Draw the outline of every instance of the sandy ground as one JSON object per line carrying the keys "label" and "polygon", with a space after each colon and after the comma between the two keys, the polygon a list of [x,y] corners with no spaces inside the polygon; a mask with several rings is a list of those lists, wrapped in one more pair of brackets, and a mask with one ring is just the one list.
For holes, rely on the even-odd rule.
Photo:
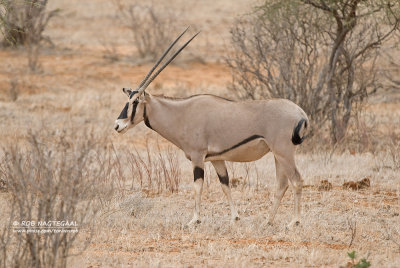
{"label": "sandy ground", "polygon": [[[239,185],[233,189],[233,197],[241,218],[235,223],[230,222],[229,207],[222,193],[216,175],[209,164],[206,168],[206,180],[203,198],[201,224],[186,229],[185,225],[192,217],[193,201],[191,182],[190,165],[182,160],[182,188],[178,194],[164,194],[160,196],[153,196],[146,193],[130,193],[116,201],[109,211],[99,217],[94,241],[83,255],[71,262],[77,264],[83,262],[94,267],[145,266],[177,267],[202,266],[242,267],[246,266],[303,267],[338,267],[348,262],[347,251],[356,250],[360,258],[365,257],[372,262],[374,267],[398,267],[400,259],[398,243],[399,235],[399,194],[398,173],[383,167],[378,173],[374,157],[370,154],[353,156],[348,154],[334,157],[328,161],[322,161],[327,155],[298,155],[297,159],[306,184],[304,188],[302,225],[287,231],[286,226],[291,219],[293,207],[293,199],[291,190],[285,195],[274,226],[267,225],[267,216],[271,207],[275,184],[273,159],[270,155],[250,165],[253,171],[246,177],[246,168],[239,163],[229,167],[229,172],[237,177],[241,177]],[[359,191],[346,190],[341,187],[344,181],[361,179],[367,175],[371,179],[371,188]],[[316,186],[322,177],[333,183],[333,189],[329,191],[319,190]],[[356,232],[352,242],[351,228],[355,226]],[[354,166],[366,168],[354,170]],[[256,180],[259,176],[258,188]]]}
{"label": "sandy ground", "polygon": [[[286,230],[286,224],[291,220],[293,201],[291,189],[285,195],[273,226],[269,226],[266,221],[275,189],[275,172],[272,154],[252,164],[229,164],[229,172],[240,184],[231,190],[241,218],[239,222],[230,223],[229,208],[212,167],[207,163],[205,189],[203,195],[201,224],[186,229],[184,225],[191,219],[193,204],[191,164],[178,152],[181,174],[180,192],[173,194],[165,192],[158,195],[139,190],[129,191],[115,197],[109,207],[102,210],[97,220],[93,241],[82,255],[69,259],[68,267],[261,267],[337,267],[348,262],[347,252],[355,250],[360,258],[365,257],[376,267],[400,267],[400,181],[399,170],[394,168],[389,152],[363,153],[346,152],[342,154],[316,153],[298,153],[296,160],[305,182],[302,207],[302,224],[291,230]],[[28,72],[25,50],[0,50],[0,145],[4,146],[24,140],[27,132],[44,128],[55,133],[64,128],[79,127],[91,129],[96,133],[110,137],[110,141],[118,148],[134,145],[143,152],[145,137],[155,141],[158,136],[142,124],[122,136],[114,133],[113,124],[124,104],[126,96],[121,92],[121,87],[134,87],[144,76],[152,64],[138,63],[129,30],[118,19],[118,14],[111,1],[72,1],[50,1],[50,8],[60,7],[63,12],[51,22],[46,32],[56,46],[43,49],[40,56],[41,71],[36,73]],[[233,99],[235,95],[226,88],[231,79],[229,70],[223,63],[224,52],[229,42],[229,26],[236,17],[250,10],[251,1],[188,1],[174,0],[167,3],[153,0],[154,6],[179,10],[178,24],[183,28],[190,24],[193,28],[202,30],[201,34],[176,63],[166,69],[148,89],[152,93],[183,97],[200,93],[212,93]],[[399,93],[380,97],[368,105],[368,116],[380,126],[391,128],[400,123]],[[370,178],[372,187],[358,191],[341,188],[344,182],[366,178]],[[321,180],[328,180],[334,185],[331,191],[317,189]],[[109,61],[107,49],[114,47],[120,59],[116,61]],[[0,207],[7,207],[7,193],[0,192]],[[88,234],[83,228],[77,248],[73,250],[79,252],[80,244]],[[351,239],[351,226],[356,226],[355,238]],[[163,147],[169,142],[158,138]]]}

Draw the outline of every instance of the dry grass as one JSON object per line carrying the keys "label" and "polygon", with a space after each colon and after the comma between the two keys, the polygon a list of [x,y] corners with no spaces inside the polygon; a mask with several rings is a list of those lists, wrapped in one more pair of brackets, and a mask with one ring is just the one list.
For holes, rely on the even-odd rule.
{"label": "dry grass", "polygon": [[[397,244],[400,238],[397,224],[399,220],[400,190],[393,187],[393,182],[397,180],[396,174],[389,172],[381,174],[386,180],[379,176],[372,179],[371,188],[362,191],[342,190],[341,183],[348,178],[359,178],[362,174],[351,174],[354,165],[367,166],[371,163],[371,157],[334,156],[332,163],[325,165],[321,168],[321,162],[306,155],[299,155],[298,160],[302,163],[307,161],[308,165],[300,165],[307,185],[304,190],[303,217],[303,225],[292,231],[286,230],[285,226],[291,218],[293,203],[290,191],[285,197],[275,225],[269,226],[266,220],[272,201],[273,175],[268,171],[274,168],[271,157],[257,162],[257,166],[265,166],[261,188],[257,191],[253,188],[234,188],[233,196],[242,219],[234,224],[230,223],[228,204],[221,194],[221,189],[214,174],[203,194],[202,223],[196,227],[185,229],[184,224],[190,220],[193,204],[189,178],[182,184],[187,186],[179,194],[146,198],[137,195],[121,200],[115,200],[115,206],[123,204],[120,209],[103,217],[98,232],[99,237],[82,257],[87,263],[103,266],[116,266],[120,264],[138,266],[225,266],[252,266],[271,265],[297,267],[302,266],[324,266],[337,267],[347,263],[347,251],[356,250],[360,257],[364,256],[378,267],[395,267],[399,265],[399,248]],[[333,183],[333,189],[328,192],[319,190],[312,184],[321,177],[329,178]],[[133,215],[123,207],[128,203],[137,208]],[[247,171],[238,165],[236,172],[242,175]],[[374,173],[372,165],[365,173]],[[352,228],[356,228],[356,235],[352,238]],[[187,169],[186,173],[188,178],[191,171]]]}
{"label": "dry grass", "polygon": [[[1,254],[0,267],[66,267],[68,259],[71,255],[71,248],[76,246],[75,240],[79,234],[77,228],[81,228],[86,234],[86,247],[90,241],[94,219],[101,206],[105,205],[113,193],[113,182],[109,179],[114,173],[114,162],[111,155],[104,152],[101,145],[105,143],[102,139],[97,140],[94,135],[80,132],[64,132],[55,135],[42,131],[28,134],[26,143],[11,144],[1,150],[2,155],[0,169],[0,179],[3,183],[3,190],[8,194],[9,205],[4,211],[0,233],[0,250]],[[72,222],[74,229],[53,229],[58,226],[52,221],[58,221],[61,227]],[[43,222],[46,229],[39,227],[39,222]],[[32,226],[39,228],[31,230]]]}
{"label": "dry grass", "polygon": [[[400,215],[400,188],[398,160],[399,133],[395,126],[400,122],[399,94],[395,92],[373,99],[353,127],[346,144],[333,150],[322,140],[308,141],[299,151],[297,162],[305,182],[303,201],[302,225],[289,232],[284,226],[291,220],[293,201],[291,190],[285,195],[274,226],[267,225],[266,221],[275,189],[275,174],[273,158],[269,155],[254,163],[244,164],[228,164],[229,172],[238,185],[231,190],[241,218],[235,225],[230,223],[229,209],[212,166],[206,163],[206,179],[202,205],[202,224],[185,230],[184,225],[190,220],[194,203],[192,189],[192,166],[183,154],[142,124],[122,136],[115,133],[112,126],[126,100],[121,91],[122,86],[134,86],[148,70],[150,66],[134,66],[124,58],[111,62],[103,58],[104,51],[98,39],[114,44],[117,55],[134,55],[133,47],[126,35],[130,30],[114,25],[114,10],[110,1],[58,1],[50,1],[50,9],[58,7],[62,9],[61,15],[52,20],[45,34],[51,37],[57,48],[44,50],[41,59],[43,72],[39,74],[28,73],[23,65],[25,59],[22,51],[0,51],[0,144],[2,148],[12,144],[19,146],[25,142],[27,133],[32,129],[39,131],[38,138],[43,138],[40,130],[45,129],[56,136],[64,129],[91,129],[96,136],[107,136],[110,142],[100,146],[116,160],[114,175],[107,178],[115,182],[116,190],[107,205],[102,207],[95,221],[93,239],[83,255],[68,258],[69,267],[186,266],[218,266],[337,267],[348,262],[347,252],[356,250],[358,258],[366,257],[374,267],[400,267]],[[224,40],[228,40],[230,23],[237,14],[242,14],[249,5],[248,1],[227,1],[199,3],[175,0],[170,3],[187,11],[179,20],[182,25],[192,24],[201,25],[202,37],[193,44],[189,53],[199,53],[207,63],[187,62],[168,67],[149,89],[150,93],[183,96],[199,93],[212,93],[232,98],[225,85],[231,80],[229,70],[219,62],[224,52]],[[370,177],[370,188],[355,191],[341,188],[344,182],[361,180]],[[5,191],[0,180],[0,212],[9,210],[10,193]],[[89,233],[81,231],[71,252],[79,253]],[[17,98],[12,97],[10,77],[17,79]],[[329,191],[317,188],[323,180],[328,180],[332,187]],[[0,217],[0,227],[6,224],[7,219]]]}

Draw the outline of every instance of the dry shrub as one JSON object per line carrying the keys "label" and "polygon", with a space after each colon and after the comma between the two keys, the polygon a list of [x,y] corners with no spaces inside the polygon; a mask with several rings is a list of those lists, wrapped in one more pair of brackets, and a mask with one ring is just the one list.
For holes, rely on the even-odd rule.
{"label": "dry shrub", "polygon": [[[399,225],[392,225],[388,223],[385,219],[380,219],[380,223],[382,227],[380,231],[383,236],[384,236],[386,240],[390,240],[391,241],[397,246],[399,251],[400,251],[400,230]],[[398,217],[398,213],[396,211],[396,212]]]}
{"label": "dry shrub", "polygon": [[240,185],[243,180],[243,178],[241,177],[237,178],[239,177],[232,177],[234,178],[230,179],[230,185],[232,188],[236,188]]}
{"label": "dry shrub", "polygon": [[347,182],[343,183],[343,189],[347,189],[358,190],[368,188],[370,187],[370,178],[366,177],[361,180],[356,182],[352,181]]}
{"label": "dry shrub", "polygon": [[159,173],[158,171],[159,177],[163,175],[164,179],[165,188],[169,190],[169,191],[173,193],[178,191],[179,189],[180,178],[181,174],[180,170],[180,166],[177,154],[178,154],[177,150],[172,148],[172,146],[168,145],[165,151],[162,151],[158,143],[157,142],[158,152],[157,157],[158,161]]}
{"label": "dry shrub", "polygon": [[181,179],[181,174],[180,163],[178,157],[178,150],[169,145],[164,149],[162,149],[158,141],[155,146],[151,144],[146,139],[146,147],[144,152],[139,152],[137,148],[132,151],[124,150],[124,157],[120,156],[121,163],[127,165],[129,169],[129,174],[135,174],[130,176],[132,178],[131,189],[136,186],[143,191],[149,194],[159,194],[167,191],[168,192],[173,193],[178,192]]}
{"label": "dry shrub", "polygon": [[0,31],[4,37],[2,44],[4,46],[18,46],[22,45],[26,47],[28,54],[28,65],[31,71],[36,71],[39,66],[38,60],[39,56],[39,50],[43,43],[45,42],[52,44],[51,39],[43,34],[49,22],[54,16],[58,14],[59,10],[57,9],[50,11],[45,10],[49,0],[31,0],[27,1],[19,0],[0,0]]}
{"label": "dry shrub", "polygon": [[111,43],[104,41],[101,42],[104,51],[103,56],[103,58],[112,63],[112,62],[116,62],[120,60],[121,57],[120,56],[115,45],[115,43],[111,42]]}
{"label": "dry shrub", "polygon": [[328,126],[330,144],[340,143],[348,130],[350,120],[357,105],[366,101],[371,94],[383,87],[379,79],[378,70],[382,68],[377,63],[380,53],[380,45],[392,39],[399,30],[400,20],[400,4],[395,1],[386,0],[377,2],[371,1],[290,0],[266,0],[252,12],[237,20],[231,31],[233,51],[228,55],[227,62],[232,71],[232,82],[231,87],[239,97],[246,99],[275,98],[288,98],[301,106],[310,117],[311,125],[310,135],[324,126]]}
{"label": "dry shrub", "polygon": [[59,11],[58,9],[47,12],[46,8],[49,0],[31,0],[27,1],[15,0],[1,0],[0,3],[2,10],[0,17],[2,32],[4,36],[3,45],[6,46],[12,46],[25,45],[26,43],[37,44],[43,41],[51,42],[49,38],[43,34],[49,22]]}
{"label": "dry shrub", "polygon": [[384,121],[380,120],[378,116],[371,112],[369,105],[361,105],[355,108],[355,114],[350,120],[350,124],[345,136],[339,142],[332,146],[329,140],[328,133],[329,131],[326,127],[321,129],[315,130],[315,135],[307,139],[298,149],[302,152],[310,152],[314,153],[325,152],[329,152],[327,161],[330,161],[332,156],[337,153],[338,154],[349,153],[353,155],[365,153],[372,153],[381,167],[397,169],[400,168],[400,160],[397,153],[400,149],[400,132],[395,128],[393,128],[391,123],[386,123],[397,120],[396,114],[389,115],[388,119]]}
{"label": "dry shrub", "polygon": [[152,208],[152,203],[147,200],[149,199],[145,199],[143,195],[140,193],[135,193],[130,195],[123,199],[121,203],[119,205],[121,210],[125,212],[125,214],[130,215],[128,216],[138,217],[143,215]]}
{"label": "dry shrub", "polygon": [[383,169],[387,169],[398,170],[400,169],[400,159],[399,155],[400,147],[400,132],[395,128],[391,126],[381,127],[381,132],[376,136],[374,136],[376,150],[373,152],[380,152],[378,153],[374,153],[375,165],[375,169],[379,171]]}
{"label": "dry shrub", "polygon": [[[75,250],[74,254],[82,252],[91,240],[91,233],[95,217],[102,204],[105,206],[112,196],[113,187],[111,179],[114,169],[112,163],[111,155],[105,156],[103,149],[106,144],[105,140],[96,138],[93,134],[83,133],[68,134],[64,132],[55,136],[51,134],[43,135],[29,133],[26,144],[10,145],[4,149],[3,163],[0,175],[6,185],[10,200],[9,212],[3,215],[8,219],[8,224],[2,228],[0,235],[0,267],[67,267],[67,258],[71,255],[71,248],[77,244],[76,240],[79,234],[83,232],[86,239],[86,244]],[[35,222],[37,227],[39,222],[63,221],[76,222],[76,232],[69,232],[64,231],[43,233],[43,229],[35,229],[40,232],[28,232],[28,228],[17,231],[13,226],[22,227],[22,221],[29,222]]]}
{"label": "dry shrub", "polygon": [[400,148],[400,134],[398,133],[397,133],[393,128],[389,130],[388,138],[389,136],[389,147],[388,145],[389,150],[389,154],[392,162],[392,167],[395,169],[400,169],[400,154],[399,156]]}
{"label": "dry shrub", "polygon": [[[245,162],[239,164],[244,172],[243,177],[240,177],[242,186],[242,190],[243,190],[247,187],[248,189],[253,188],[257,191],[259,190],[260,184],[260,173],[258,168],[255,162]],[[252,183],[251,178],[255,178],[255,182],[253,183],[256,185],[252,185]]]}
{"label": "dry shrub", "polygon": [[[257,161],[251,162],[242,162],[244,163],[226,161],[227,169],[230,180],[229,184],[233,188],[237,188],[241,191],[244,192],[251,189],[252,190],[259,191],[263,186],[264,176],[262,167],[261,170],[257,164]],[[210,176],[215,176],[215,170],[213,169]]]}
{"label": "dry shrub", "polygon": [[19,93],[18,86],[18,79],[14,77],[10,79],[10,87],[8,91],[9,99],[12,101],[16,101],[18,98]]}
{"label": "dry shrub", "polygon": [[2,191],[6,191],[6,183],[4,179],[2,178],[0,178],[0,193]]}
{"label": "dry shrub", "polygon": [[118,16],[121,20],[123,24],[127,25],[131,31],[133,35],[134,44],[140,57],[140,58],[152,61],[157,59],[162,53],[165,48],[165,46],[171,42],[171,36],[174,36],[174,24],[178,15],[174,14],[175,10],[170,9],[166,6],[156,8],[152,2],[144,3],[141,1],[133,1],[133,4],[128,5],[123,3],[120,1],[114,1],[117,8]]}
{"label": "dry shrub", "polygon": [[332,189],[332,184],[327,180],[322,180],[318,186],[318,190],[329,191]]}

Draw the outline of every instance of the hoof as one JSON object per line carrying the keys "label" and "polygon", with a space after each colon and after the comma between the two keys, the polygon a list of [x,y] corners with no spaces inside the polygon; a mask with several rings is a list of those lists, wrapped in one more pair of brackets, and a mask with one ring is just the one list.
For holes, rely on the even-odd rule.
{"label": "hoof", "polygon": [[293,227],[298,226],[300,225],[300,221],[298,220],[296,220],[291,222],[286,226],[286,230],[291,230]]}
{"label": "hoof", "polygon": [[239,216],[234,216],[236,217],[231,218],[231,222],[230,220],[231,224],[233,224],[241,219],[240,218]]}
{"label": "hoof", "polygon": [[185,225],[185,228],[187,228],[194,225],[195,224],[200,224],[201,222],[201,220],[197,219],[192,219],[190,222]]}

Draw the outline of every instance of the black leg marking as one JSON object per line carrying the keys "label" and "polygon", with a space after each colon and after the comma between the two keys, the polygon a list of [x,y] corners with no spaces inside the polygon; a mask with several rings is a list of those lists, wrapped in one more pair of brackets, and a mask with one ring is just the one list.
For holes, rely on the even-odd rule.
{"label": "black leg marking", "polygon": [[195,167],[194,170],[194,181],[196,181],[196,180],[201,178],[202,180],[204,177],[204,169],[203,169],[199,167]]}
{"label": "black leg marking", "polygon": [[249,137],[235,145],[227,149],[222,151],[223,152],[211,153],[207,154],[206,158],[209,157],[220,155],[225,153],[236,148],[249,142],[255,139],[261,138],[265,138],[262,136],[258,135],[254,135],[250,137]]}
{"label": "black leg marking", "polygon": [[221,183],[227,185],[225,186],[229,186],[229,177],[230,176],[226,175],[221,176],[219,173],[218,175],[220,182]]}

